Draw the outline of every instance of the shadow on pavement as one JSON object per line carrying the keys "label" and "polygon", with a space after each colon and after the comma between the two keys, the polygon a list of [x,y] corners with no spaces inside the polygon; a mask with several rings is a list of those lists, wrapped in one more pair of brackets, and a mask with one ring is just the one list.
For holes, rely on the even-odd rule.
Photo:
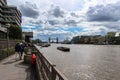
{"label": "shadow on pavement", "polygon": [[26,80],[37,80],[35,68],[31,66],[30,68],[26,69],[27,75]]}
{"label": "shadow on pavement", "polygon": [[20,62],[14,65],[16,67],[22,68],[26,68],[30,67],[30,64],[25,64],[24,61],[18,61]]}
{"label": "shadow on pavement", "polygon": [[6,62],[2,63],[4,65],[11,64],[17,62],[15,59],[12,59]]}
{"label": "shadow on pavement", "polygon": [[36,75],[35,66],[30,65],[32,64],[27,64],[22,61],[22,62],[19,63],[14,66],[21,68],[25,68],[25,72],[27,73],[26,78],[26,80],[37,80]]}
{"label": "shadow on pavement", "polygon": [[16,61],[15,59],[11,59],[8,61],[1,64],[6,65],[10,65],[11,63],[11,65],[16,67],[19,68],[23,68],[25,71],[26,75],[26,79],[24,80],[37,80],[36,75],[35,66],[31,66],[31,64],[27,64],[23,62],[25,61],[21,60]]}

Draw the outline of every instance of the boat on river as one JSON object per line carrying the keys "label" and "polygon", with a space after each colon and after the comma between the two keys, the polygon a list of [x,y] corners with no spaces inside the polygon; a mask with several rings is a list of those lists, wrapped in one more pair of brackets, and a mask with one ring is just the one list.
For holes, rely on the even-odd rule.
{"label": "boat on river", "polygon": [[67,52],[70,51],[70,48],[64,47],[57,47],[58,50],[65,51]]}

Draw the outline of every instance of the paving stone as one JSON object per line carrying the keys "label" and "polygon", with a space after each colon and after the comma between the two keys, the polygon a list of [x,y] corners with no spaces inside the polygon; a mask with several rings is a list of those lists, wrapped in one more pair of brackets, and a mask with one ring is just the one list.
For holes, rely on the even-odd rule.
{"label": "paving stone", "polygon": [[1,61],[0,64],[0,80],[29,80],[29,77],[33,75],[29,75],[31,74],[31,70],[30,65],[24,63],[23,60],[20,60],[16,61],[15,59],[15,55],[13,55],[9,57],[8,58]]}

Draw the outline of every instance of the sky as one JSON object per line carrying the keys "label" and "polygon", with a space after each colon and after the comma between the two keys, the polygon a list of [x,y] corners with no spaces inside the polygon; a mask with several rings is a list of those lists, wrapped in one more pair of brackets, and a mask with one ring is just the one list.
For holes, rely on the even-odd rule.
{"label": "sky", "polygon": [[17,8],[21,11],[22,15],[22,27],[23,31],[30,32],[28,31],[33,31],[34,35],[33,39],[40,39],[46,41],[47,41],[49,37],[54,38],[59,37],[59,40],[72,39],[73,36],[88,35],[104,35],[108,32],[114,31],[119,32],[120,32],[120,0],[7,0],[8,4],[8,5],[12,5],[17,6]]}

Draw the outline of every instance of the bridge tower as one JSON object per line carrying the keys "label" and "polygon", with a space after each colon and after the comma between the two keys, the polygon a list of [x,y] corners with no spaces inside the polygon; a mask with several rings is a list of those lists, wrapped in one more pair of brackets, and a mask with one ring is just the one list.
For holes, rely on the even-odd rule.
{"label": "bridge tower", "polygon": [[51,37],[49,37],[48,41],[50,44],[51,40]]}
{"label": "bridge tower", "polygon": [[51,43],[53,43],[55,39],[55,43],[58,43],[59,42],[59,38],[58,37],[54,38],[49,37],[48,40],[49,43],[53,42]]}
{"label": "bridge tower", "polygon": [[56,37],[56,43],[58,43],[58,37]]}

